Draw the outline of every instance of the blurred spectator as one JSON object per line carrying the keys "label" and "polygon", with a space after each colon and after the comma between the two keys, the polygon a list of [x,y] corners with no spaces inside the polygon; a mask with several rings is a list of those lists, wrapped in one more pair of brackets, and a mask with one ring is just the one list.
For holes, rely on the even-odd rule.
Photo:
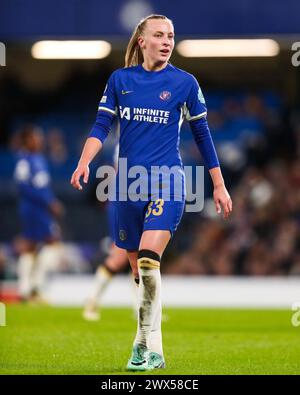
{"label": "blurred spectator", "polygon": [[299,175],[300,159],[289,164],[281,162],[272,163],[263,170],[256,168],[249,168],[244,174],[238,185],[232,192],[232,196],[234,204],[234,216],[226,223],[220,222],[213,218],[204,218],[204,214],[199,215],[199,224],[192,229],[184,237],[191,237],[193,241],[189,250],[178,256],[175,262],[166,268],[166,273],[179,274],[212,274],[229,275],[236,274],[259,275],[273,275],[300,274],[300,214],[300,200]]}

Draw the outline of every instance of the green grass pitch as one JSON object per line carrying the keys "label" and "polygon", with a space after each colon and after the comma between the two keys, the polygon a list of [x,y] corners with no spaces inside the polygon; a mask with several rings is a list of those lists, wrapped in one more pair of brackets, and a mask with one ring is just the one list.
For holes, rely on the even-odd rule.
{"label": "green grass pitch", "polygon": [[[284,310],[193,309],[180,309],[170,308],[163,310],[169,318],[163,324],[164,351],[167,367],[163,370],[155,371],[155,374],[272,374],[300,374],[300,327],[292,327],[291,322],[292,311]],[[102,312],[102,319],[98,322],[86,322],[81,317],[81,310],[77,308],[67,308],[7,305],[7,327],[0,327],[0,374],[93,374],[97,375],[116,374],[128,374],[125,370],[136,328],[136,323],[131,309],[104,308]]]}

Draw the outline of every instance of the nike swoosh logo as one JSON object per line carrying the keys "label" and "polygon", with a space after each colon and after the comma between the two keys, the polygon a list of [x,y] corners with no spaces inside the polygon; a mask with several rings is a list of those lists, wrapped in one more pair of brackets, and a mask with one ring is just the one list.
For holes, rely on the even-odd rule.
{"label": "nike swoosh logo", "polygon": [[145,363],[147,361],[145,360],[144,360],[140,362],[132,362],[131,361],[132,365],[137,366],[139,366]]}
{"label": "nike swoosh logo", "polygon": [[122,95],[123,95],[134,92],[132,91],[127,91],[123,90],[121,91]]}

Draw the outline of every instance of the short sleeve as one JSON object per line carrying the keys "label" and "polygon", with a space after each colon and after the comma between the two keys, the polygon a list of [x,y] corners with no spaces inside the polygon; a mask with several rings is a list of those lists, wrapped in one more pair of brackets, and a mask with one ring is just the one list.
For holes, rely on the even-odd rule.
{"label": "short sleeve", "polygon": [[191,76],[189,93],[187,99],[185,103],[184,113],[187,121],[191,121],[199,119],[207,115],[207,110],[205,100],[201,89],[195,77]]}
{"label": "short sleeve", "polygon": [[117,100],[115,92],[115,73],[112,73],[112,74],[108,80],[108,81],[104,90],[103,95],[99,103],[98,111],[102,110],[110,113],[114,115],[117,115]]}

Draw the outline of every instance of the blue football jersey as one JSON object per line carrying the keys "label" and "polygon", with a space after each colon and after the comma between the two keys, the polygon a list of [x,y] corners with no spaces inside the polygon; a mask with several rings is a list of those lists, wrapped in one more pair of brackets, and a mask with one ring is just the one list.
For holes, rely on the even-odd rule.
{"label": "blue football jersey", "polygon": [[118,117],[120,124],[120,146],[119,157],[127,158],[129,167],[137,165],[142,165],[150,171],[152,166],[178,166],[183,167],[179,151],[180,128],[184,117],[189,121],[196,120],[206,116],[207,111],[204,98],[198,83],[194,76],[169,64],[163,70],[153,72],[145,70],[142,65],[119,69],[112,73],[109,79],[99,105],[99,111],[105,111]]}
{"label": "blue football jersey", "polygon": [[50,175],[48,170],[47,163],[43,155],[39,154],[34,154],[25,152],[21,152],[18,156],[15,171],[15,179],[18,185],[21,202],[21,204],[27,207],[31,207],[37,209],[44,209],[48,210],[50,204],[55,198],[50,185]]}
{"label": "blue football jersey", "polygon": [[19,192],[19,209],[22,231],[22,235],[28,239],[37,242],[49,239],[57,234],[57,229],[49,209],[49,205],[56,199],[50,186],[50,176],[48,170],[47,163],[43,155],[25,152],[21,152],[18,156],[18,160],[16,164],[15,173],[15,179],[17,183]]}

